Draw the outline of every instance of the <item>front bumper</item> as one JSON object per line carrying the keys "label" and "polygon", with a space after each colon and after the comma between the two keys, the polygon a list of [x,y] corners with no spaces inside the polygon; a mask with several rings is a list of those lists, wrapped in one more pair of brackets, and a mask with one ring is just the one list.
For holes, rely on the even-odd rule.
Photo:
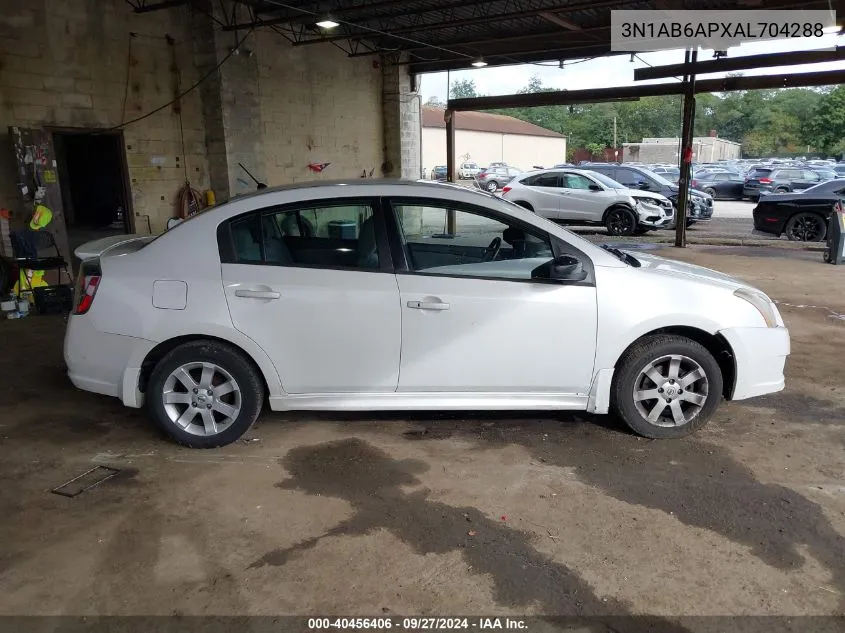
{"label": "front bumper", "polygon": [[741,400],[765,394],[781,391],[784,387],[784,369],[786,358],[790,352],[790,340],[788,330],[784,327],[767,328],[759,327],[736,327],[718,331],[728,342],[732,350],[736,369],[735,382],[730,400]]}

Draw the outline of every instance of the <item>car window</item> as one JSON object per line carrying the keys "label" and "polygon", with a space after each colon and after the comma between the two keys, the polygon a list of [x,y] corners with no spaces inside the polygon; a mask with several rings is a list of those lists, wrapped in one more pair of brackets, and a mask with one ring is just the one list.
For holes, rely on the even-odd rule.
{"label": "car window", "polygon": [[725,181],[729,179],[729,175],[727,174],[717,173],[719,174],[713,174],[712,179],[715,181]]}
{"label": "car window", "polygon": [[562,176],[562,186],[565,188],[580,190],[589,190],[590,186],[594,184],[590,179],[580,174],[568,173],[564,173]]}
{"label": "car window", "polygon": [[772,174],[773,170],[769,169],[761,168],[754,168],[749,175],[750,178],[758,179],[759,178],[764,178],[768,177]]}
{"label": "car window", "polygon": [[641,174],[633,170],[625,168],[617,168],[614,179],[629,188],[636,188],[639,182],[646,180]]}
{"label": "car window", "polygon": [[521,170],[517,168],[508,167],[507,169],[506,167],[506,173],[510,176],[516,176],[522,173],[522,170]]}
{"label": "car window", "polygon": [[268,210],[235,220],[231,225],[231,231],[234,259],[236,263],[258,263],[283,266],[304,266],[379,269],[379,261],[372,207],[368,204],[353,204],[339,202],[303,208]]}
{"label": "car window", "polygon": [[[450,209],[447,203],[427,203],[400,202],[393,205],[411,269],[416,272],[466,277],[488,277],[515,280],[530,280],[532,271],[554,257],[549,235],[541,230],[492,216],[482,209]],[[455,234],[447,233],[449,211],[455,214]]]}
{"label": "car window", "polygon": [[819,181],[821,178],[820,174],[814,171],[807,170],[803,172],[804,180],[815,181]]}
{"label": "car window", "polygon": [[559,180],[558,174],[554,173],[544,173],[530,176],[522,180],[523,185],[542,187],[553,187],[557,188],[561,186]]}

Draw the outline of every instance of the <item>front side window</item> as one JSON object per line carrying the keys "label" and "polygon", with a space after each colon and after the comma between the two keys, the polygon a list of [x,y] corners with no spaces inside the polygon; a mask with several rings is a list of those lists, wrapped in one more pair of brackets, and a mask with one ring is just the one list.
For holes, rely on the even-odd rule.
{"label": "front side window", "polygon": [[563,187],[566,188],[580,190],[589,190],[591,185],[595,184],[588,178],[580,174],[568,173],[563,174]]}
{"label": "front side window", "polygon": [[[530,280],[534,269],[554,258],[549,236],[541,230],[487,214],[484,210],[450,209],[446,204],[401,202],[393,205],[411,271],[422,273],[472,277],[488,277],[515,280]],[[449,213],[454,213],[454,233],[449,232]]]}
{"label": "front side window", "polygon": [[230,228],[234,262],[241,263],[292,266],[303,266],[378,269],[380,264],[377,246],[372,207],[368,204],[327,203],[322,205],[257,212],[233,221]]}

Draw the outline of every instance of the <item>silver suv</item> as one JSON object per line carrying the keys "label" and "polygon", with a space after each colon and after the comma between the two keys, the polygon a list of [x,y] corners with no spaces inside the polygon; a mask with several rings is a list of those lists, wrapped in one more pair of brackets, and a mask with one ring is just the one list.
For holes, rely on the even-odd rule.
{"label": "silver suv", "polygon": [[603,224],[611,235],[630,235],[664,227],[671,224],[673,219],[673,207],[671,201],[661,194],[630,189],[602,174],[588,170],[574,169],[551,169],[532,172],[516,177],[503,188],[502,197],[549,219],[563,223],[576,224]]}

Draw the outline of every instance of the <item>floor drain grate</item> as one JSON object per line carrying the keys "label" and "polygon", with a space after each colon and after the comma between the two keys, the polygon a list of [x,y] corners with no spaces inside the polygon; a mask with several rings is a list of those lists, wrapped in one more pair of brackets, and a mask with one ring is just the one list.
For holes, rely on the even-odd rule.
{"label": "floor drain grate", "polygon": [[97,466],[51,490],[52,493],[62,496],[69,497],[74,497],[113,477],[119,473],[119,469],[103,466]]}

